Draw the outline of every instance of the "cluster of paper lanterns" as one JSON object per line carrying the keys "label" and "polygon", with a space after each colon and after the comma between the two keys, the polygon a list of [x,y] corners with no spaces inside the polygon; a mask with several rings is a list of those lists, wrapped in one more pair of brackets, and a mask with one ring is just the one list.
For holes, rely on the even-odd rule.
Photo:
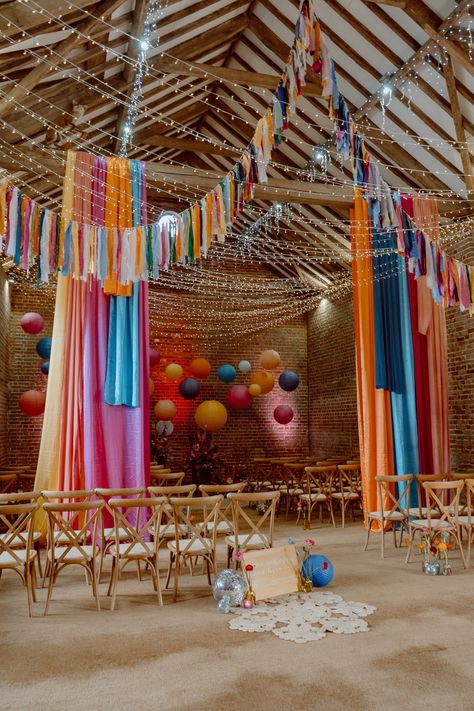
{"label": "cluster of paper lanterns", "polygon": [[[20,396],[19,401],[19,406],[22,412],[28,416],[36,416],[40,415],[44,412],[46,397],[44,392],[33,389],[27,391]],[[43,331],[45,324],[43,317],[38,312],[28,312],[23,315],[20,321],[20,325],[23,331],[29,335],[37,335]],[[51,338],[44,337],[39,340],[36,345],[36,351],[38,355],[44,361],[41,365],[41,371],[47,376],[49,372],[49,361],[52,342]]]}
{"label": "cluster of paper lanterns", "polygon": [[[244,410],[252,404],[254,397],[264,395],[272,391],[275,385],[275,379],[270,370],[275,370],[281,364],[281,358],[278,352],[270,348],[261,353],[259,361],[261,368],[251,375],[249,384],[232,384],[239,373],[249,374],[253,366],[248,360],[241,360],[236,367],[230,363],[224,363],[217,368],[217,376],[220,381],[231,386],[227,393],[226,400],[228,407],[237,410]],[[204,400],[196,409],[194,416],[198,426],[209,433],[219,432],[225,425],[229,415],[224,404],[216,400]],[[212,370],[210,362],[204,358],[194,358],[189,367],[190,375],[179,381],[178,391],[183,400],[192,401],[201,393],[201,381],[207,378]],[[156,402],[154,409],[158,422],[157,429],[161,434],[170,434],[173,430],[172,419],[176,416],[177,410],[176,404],[171,400],[161,399]],[[282,391],[293,392],[299,385],[299,376],[291,370],[283,370],[278,379],[278,385]],[[273,411],[274,420],[283,426],[289,424],[294,418],[293,408],[286,404],[279,404]],[[175,382],[184,376],[183,368],[179,363],[173,362],[166,365],[164,373],[168,381]],[[150,367],[158,365],[160,361],[159,352],[150,348]],[[150,396],[154,390],[154,383],[150,378]]]}

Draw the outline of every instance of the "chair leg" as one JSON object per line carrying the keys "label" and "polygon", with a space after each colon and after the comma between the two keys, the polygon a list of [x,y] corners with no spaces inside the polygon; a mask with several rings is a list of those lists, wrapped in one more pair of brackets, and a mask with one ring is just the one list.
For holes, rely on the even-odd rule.
{"label": "chair leg", "polygon": [[212,584],[211,580],[210,569],[210,562],[208,558],[206,558],[206,564],[207,574],[208,584],[210,585]]}
{"label": "chair leg", "polygon": [[175,564],[174,577],[173,601],[174,602],[176,602],[177,598],[178,590],[178,584],[180,572],[180,562],[181,556],[178,554],[176,554]]}
{"label": "chair leg", "polygon": [[458,528],[457,535],[458,543],[464,568],[466,569],[467,568],[467,564],[464,552],[462,543],[460,537],[460,532]]}
{"label": "chair leg", "polygon": [[34,549],[36,550],[37,554],[38,576],[42,577],[41,555],[41,548],[40,543],[38,540],[34,545]]}
{"label": "chair leg", "polygon": [[342,524],[342,528],[345,528],[345,508],[343,500],[341,500],[341,510]]}
{"label": "chair leg", "polygon": [[92,591],[95,599],[97,611],[100,611],[100,600],[98,595],[97,582],[97,574],[95,568],[95,561],[93,558],[91,565],[91,579]]}
{"label": "chair leg", "polygon": [[372,519],[369,520],[369,525],[367,531],[364,549],[362,550],[366,551],[368,547],[369,539],[371,531],[372,521]]}
{"label": "chair leg", "polygon": [[120,558],[117,558],[113,571],[111,578],[111,600],[110,609],[112,612],[115,608],[116,594],[119,575],[120,562]]}
{"label": "chair leg", "polygon": [[149,563],[152,576],[154,579],[155,590],[157,593],[158,602],[160,606],[163,606],[163,602],[160,578],[158,556],[156,555],[153,563],[151,562]]}
{"label": "chair leg", "polygon": [[165,587],[165,589],[168,589],[169,584],[170,580],[172,567],[173,561],[173,553],[170,551],[169,565],[168,566],[167,577]]}
{"label": "chair leg", "polygon": [[47,615],[54,585],[55,573],[54,567],[50,561],[50,571],[48,589],[47,597],[44,612],[44,616]]}
{"label": "chair leg", "polygon": [[31,572],[31,565],[29,562],[25,567],[25,585],[27,596],[28,611],[29,617],[32,617],[32,595]]}
{"label": "chair leg", "polygon": [[385,532],[385,528],[383,520],[382,519],[381,532],[381,557],[383,560],[384,556],[384,544]]}
{"label": "chair leg", "polygon": [[47,557],[44,565],[44,569],[42,578],[42,582],[41,587],[44,588],[45,584],[46,577],[49,575],[50,567],[50,561],[48,557]]}
{"label": "chair leg", "polygon": [[[112,583],[114,574],[115,566],[117,562],[116,556],[112,556],[112,563],[110,577],[109,584],[107,592],[107,596],[110,597],[112,588]],[[99,573],[99,579],[100,581],[101,568],[100,566]]]}
{"label": "chair leg", "polygon": [[414,542],[414,538],[416,531],[416,529],[412,530],[410,525],[409,523],[408,531],[409,545],[408,543],[407,550],[407,554],[405,558],[405,562],[406,564],[410,562],[412,550]]}
{"label": "chair leg", "polygon": [[31,564],[31,584],[32,598],[33,602],[36,602],[36,589],[37,585],[36,574],[36,569],[35,562],[34,560]]}

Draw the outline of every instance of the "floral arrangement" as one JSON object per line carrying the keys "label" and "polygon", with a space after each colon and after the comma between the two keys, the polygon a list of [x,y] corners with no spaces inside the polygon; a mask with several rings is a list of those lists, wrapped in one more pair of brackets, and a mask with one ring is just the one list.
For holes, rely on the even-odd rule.
{"label": "floral arrangement", "polygon": [[158,464],[167,464],[169,455],[168,448],[168,437],[164,435],[160,435],[153,427],[150,439],[150,459]]}
{"label": "floral arrangement", "polygon": [[[448,557],[448,551],[452,549],[452,545],[449,541],[449,533],[442,532],[432,541],[430,541],[430,530],[427,528],[422,529],[422,538],[418,545],[419,550],[423,555],[422,569],[425,574],[430,575],[440,575],[438,574],[448,575],[452,574],[452,569]],[[407,541],[407,545],[411,545],[411,541]]]}
{"label": "floral arrangement", "polygon": [[298,561],[298,576],[299,590],[302,592],[312,592],[313,586],[309,577],[303,577],[303,568],[304,564],[311,554],[312,549],[316,546],[315,540],[311,538],[306,538],[301,550],[296,547],[295,542],[292,538],[288,538],[288,544],[295,545],[295,548]]}
{"label": "floral arrangement", "polygon": [[196,437],[190,436],[190,451],[188,459],[185,465],[185,471],[191,473],[192,482],[197,485],[214,483],[219,484],[223,483],[215,471],[220,465],[218,454],[218,447],[212,444],[212,439],[211,435],[205,432],[199,432]]}

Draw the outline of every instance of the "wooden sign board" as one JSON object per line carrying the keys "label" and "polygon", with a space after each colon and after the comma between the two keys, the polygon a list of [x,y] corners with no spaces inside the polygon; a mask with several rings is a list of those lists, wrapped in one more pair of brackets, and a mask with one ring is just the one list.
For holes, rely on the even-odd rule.
{"label": "wooden sign board", "polygon": [[294,544],[285,546],[245,552],[243,556],[242,567],[245,574],[245,566],[249,564],[253,565],[253,570],[250,574],[252,588],[255,594],[256,601],[298,591],[298,577],[299,565]]}

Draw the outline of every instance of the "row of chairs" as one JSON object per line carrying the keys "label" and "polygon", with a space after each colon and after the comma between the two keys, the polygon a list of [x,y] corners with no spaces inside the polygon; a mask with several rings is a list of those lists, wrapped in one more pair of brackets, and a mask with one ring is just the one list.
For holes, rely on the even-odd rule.
{"label": "row of chairs", "polygon": [[[372,531],[376,528],[381,531],[381,557],[384,557],[384,541],[386,532],[392,528],[395,548],[397,544],[396,532],[400,532],[399,546],[402,545],[404,533],[407,537],[408,547],[405,562],[410,561],[417,535],[427,535],[430,542],[442,533],[452,537],[460,552],[464,568],[469,565],[471,545],[474,532],[474,513],[472,507],[474,492],[474,474],[455,474],[448,475],[413,475],[377,476],[379,510],[367,513],[368,525],[364,550],[367,549]],[[418,506],[411,506],[411,491],[415,482],[417,493]],[[467,532],[468,553],[466,558],[464,553],[462,537],[463,530]]]}
{"label": "row of chairs", "polygon": [[[135,561],[139,580],[142,574],[140,563],[150,570],[152,583],[161,605],[162,597],[158,561],[159,550],[166,545],[169,555],[166,589],[174,569],[173,601],[176,601],[181,570],[186,562],[193,570],[193,564],[200,558],[206,568],[209,584],[211,572],[216,573],[216,540],[218,535],[225,534],[228,566],[236,551],[272,547],[276,506],[279,498],[279,492],[242,493],[244,483],[222,486],[200,486],[201,497],[194,496],[196,485],[182,485],[141,488],[11,493],[0,495],[0,524],[4,530],[0,535],[0,574],[3,569],[12,569],[21,576],[27,590],[28,610],[32,615],[32,603],[36,601],[36,563],[41,576],[39,534],[34,527],[34,519],[41,507],[46,514],[48,522],[46,562],[44,566],[43,585],[49,575],[49,582],[44,614],[48,612],[54,586],[60,571],[70,564],[81,565],[85,570],[98,610],[100,606],[98,587],[106,555],[111,556],[112,564],[108,593],[114,610],[118,583],[125,565]],[[247,506],[262,503],[269,507],[256,521],[248,514]],[[111,528],[105,525],[107,516],[114,522]]]}

